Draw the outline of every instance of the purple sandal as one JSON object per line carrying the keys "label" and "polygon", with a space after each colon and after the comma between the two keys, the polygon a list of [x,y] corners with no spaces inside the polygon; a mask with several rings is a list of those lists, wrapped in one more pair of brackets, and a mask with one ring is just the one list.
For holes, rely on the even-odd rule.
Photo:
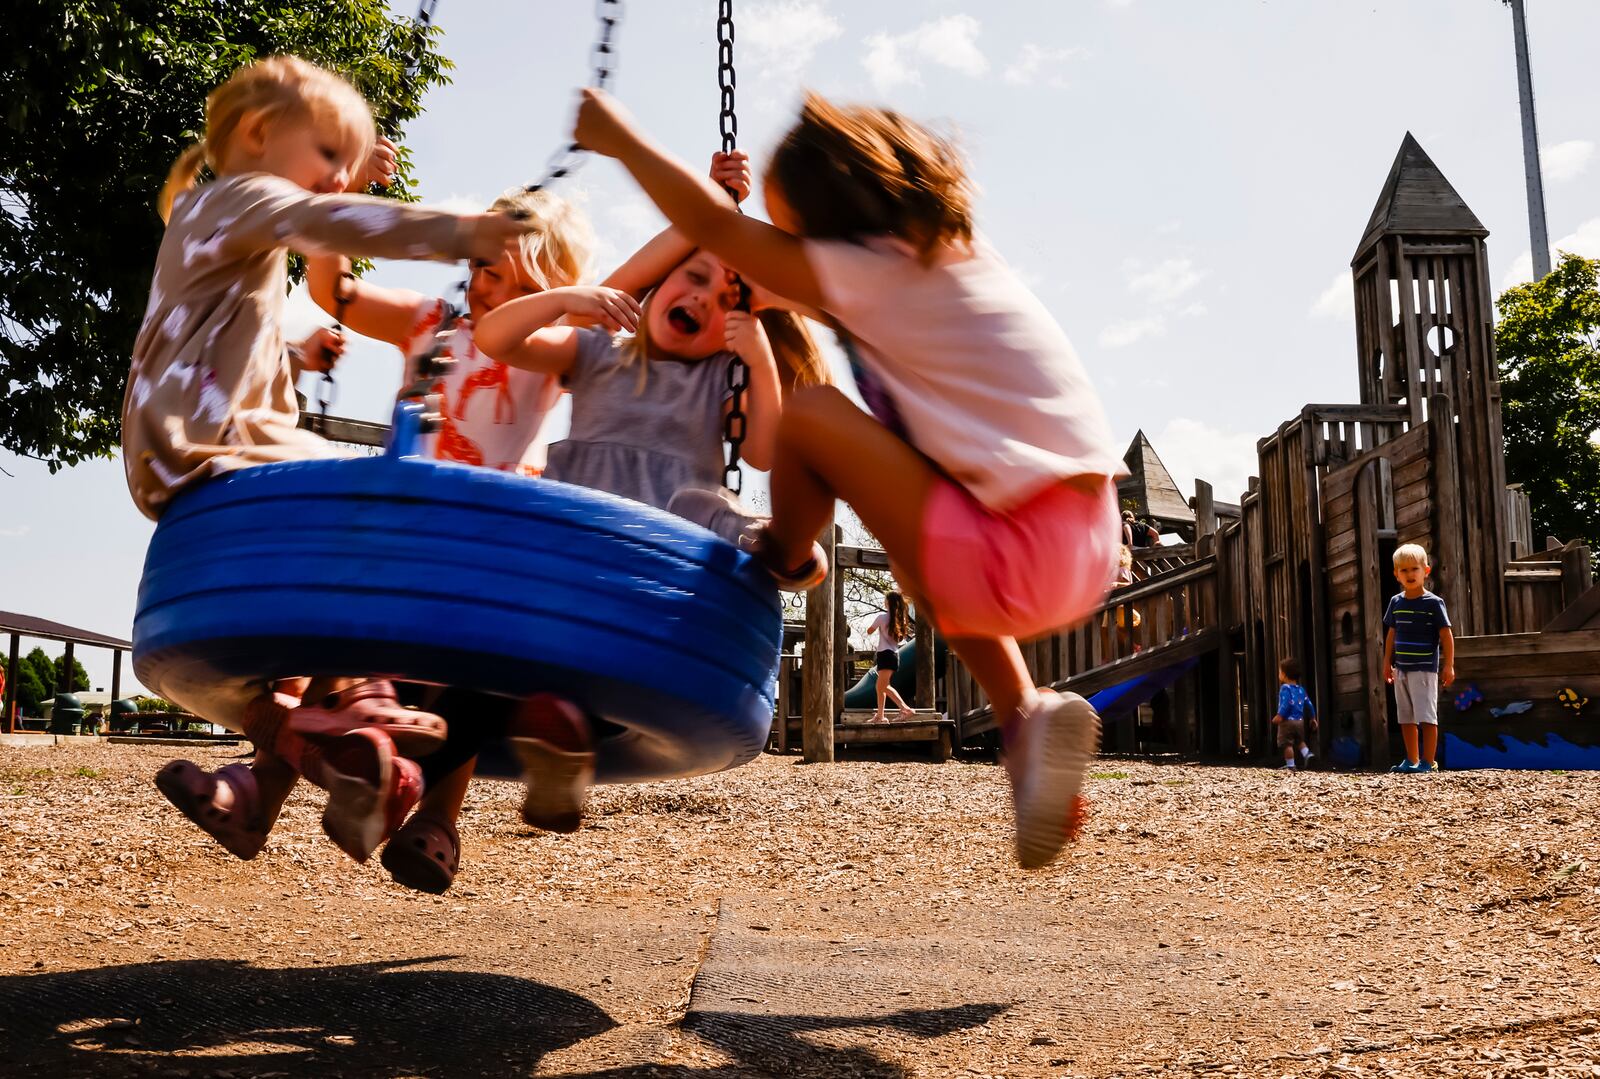
{"label": "purple sandal", "polygon": [[[258,785],[253,771],[245,764],[230,764],[210,774],[189,760],[175,760],[156,773],[155,782],[162,794],[192,822],[215,839],[230,853],[243,860],[252,860],[264,846],[271,823],[261,821]],[[216,803],[218,788],[225,785],[232,792],[232,804],[225,809]]]}

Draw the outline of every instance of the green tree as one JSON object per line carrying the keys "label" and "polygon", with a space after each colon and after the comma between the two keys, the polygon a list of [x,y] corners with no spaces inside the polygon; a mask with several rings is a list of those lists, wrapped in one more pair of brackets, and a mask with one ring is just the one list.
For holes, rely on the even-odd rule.
{"label": "green tree", "polygon": [[[18,661],[18,697],[24,713],[38,715],[44,702],[52,699],[55,693],[64,691],[65,653],[52,660],[42,647],[35,647]],[[91,688],[86,670],[74,656],[74,689],[81,691]]]}
{"label": "green tree", "polygon": [[1543,280],[1510,288],[1497,299],[1496,347],[1499,355],[1505,447],[1508,479],[1521,483],[1529,497],[1536,534],[1600,543],[1600,401],[1600,261],[1562,252],[1557,266]]}
{"label": "green tree", "polygon": [[[202,131],[204,97],[240,65],[272,53],[292,52],[344,73],[365,94],[390,135],[420,113],[423,94],[449,66],[406,18],[392,18],[385,0],[327,0],[301,5],[272,0],[15,0],[0,48],[0,389],[0,446],[46,461],[51,470],[108,454],[116,447],[128,361],[143,312],[162,227],[153,205],[173,160]],[[410,197],[410,162],[404,153],[396,197]],[[415,55],[416,73],[405,71]]]}

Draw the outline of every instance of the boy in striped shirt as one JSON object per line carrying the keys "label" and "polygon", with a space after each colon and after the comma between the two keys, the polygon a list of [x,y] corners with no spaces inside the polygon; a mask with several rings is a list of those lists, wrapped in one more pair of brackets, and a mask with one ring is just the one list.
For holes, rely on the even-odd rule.
{"label": "boy in striped shirt", "polygon": [[1382,620],[1386,630],[1384,663],[1386,680],[1394,685],[1397,716],[1405,746],[1406,759],[1390,770],[1401,774],[1438,771],[1436,757],[1438,731],[1437,706],[1440,683],[1448,687],[1454,680],[1454,644],[1448,615],[1442,599],[1424,587],[1431,568],[1426,550],[1418,544],[1404,544],[1393,555],[1394,572],[1403,592],[1391,597]]}

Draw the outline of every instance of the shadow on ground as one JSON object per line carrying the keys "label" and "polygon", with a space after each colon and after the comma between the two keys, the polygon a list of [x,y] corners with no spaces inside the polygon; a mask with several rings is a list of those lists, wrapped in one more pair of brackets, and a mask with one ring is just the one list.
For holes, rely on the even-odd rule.
{"label": "shadow on ground", "polygon": [[[418,966],[455,960],[456,956],[331,967],[271,969],[225,960],[177,961],[0,977],[0,1053],[8,1076],[96,1076],[146,1073],[224,1076],[364,1077],[529,1075],[546,1055],[616,1028],[608,1013],[583,996],[525,978]],[[987,1004],[856,1017],[708,1013],[689,1016],[684,1026],[738,1062],[726,1067],[696,1068],[642,1060],[594,1070],[593,1077],[647,1075],[705,1079],[759,1074],[901,1076],[905,1070],[862,1046],[820,1047],[800,1035],[841,1030],[891,1030],[929,1038],[983,1024],[1005,1008]]]}

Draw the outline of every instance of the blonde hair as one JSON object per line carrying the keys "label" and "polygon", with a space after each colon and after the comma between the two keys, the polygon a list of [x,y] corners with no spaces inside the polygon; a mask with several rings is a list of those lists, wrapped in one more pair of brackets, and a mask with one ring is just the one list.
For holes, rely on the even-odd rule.
{"label": "blonde hair", "polygon": [[1119,557],[1119,567],[1131,568],[1133,564],[1133,556],[1131,548],[1128,545],[1124,544],[1120,546]]}
{"label": "blonde hair", "polygon": [[972,189],[955,144],[893,111],[860,106],[841,107],[814,93],[807,93],[799,119],[774,152],[767,173],[797,217],[801,233],[807,237],[858,242],[872,235],[892,235],[910,243],[927,262],[944,243],[967,244],[973,239]]}
{"label": "blonde hair", "polygon": [[594,233],[585,215],[569,202],[550,192],[510,189],[495,200],[489,208],[490,212],[514,214],[536,223],[536,228],[518,237],[518,256],[515,260],[518,272],[540,291],[575,285],[587,279],[590,271],[594,245]]}
{"label": "blonde hair", "polygon": [[1399,546],[1395,551],[1393,557],[1393,568],[1400,569],[1409,566],[1419,566],[1426,569],[1431,567],[1428,554],[1422,545],[1412,543]]}
{"label": "blonde hair", "polygon": [[[785,397],[794,390],[815,386],[832,384],[832,375],[820,350],[801,317],[791,312],[768,307],[755,314],[767,334],[779,374],[781,392]],[[637,329],[632,337],[623,342],[620,357],[623,368],[638,362],[640,368],[636,393],[642,393],[647,380],[648,363],[651,346],[647,326],[657,289],[653,288],[644,297]],[[701,252],[696,248],[669,271],[669,275]]]}
{"label": "blonde hair", "polygon": [[331,72],[293,56],[279,55],[243,66],[206,97],[205,130],[202,140],[188,147],[173,164],[156,204],[164,222],[169,218],[175,197],[195,187],[204,167],[218,172],[245,117],[255,112],[270,120],[282,118],[333,124],[340,132],[354,169],[368,159],[377,135],[369,105],[347,81]]}

